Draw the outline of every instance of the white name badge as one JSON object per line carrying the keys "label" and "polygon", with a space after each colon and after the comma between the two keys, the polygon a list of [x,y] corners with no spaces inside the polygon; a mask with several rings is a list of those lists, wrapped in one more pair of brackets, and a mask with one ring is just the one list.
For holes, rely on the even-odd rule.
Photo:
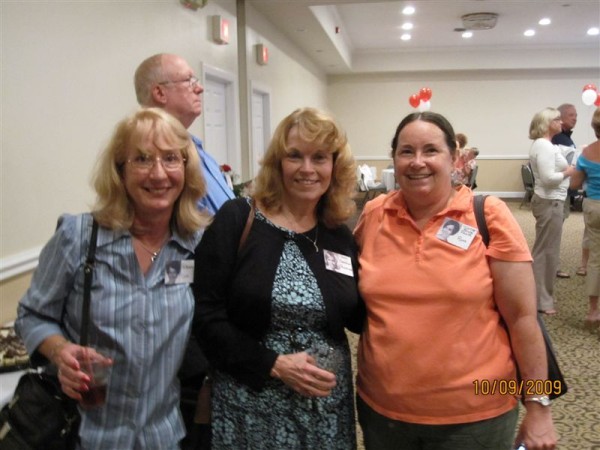
{"label": "white name badge", "polygon": [[326,269],[332,271],[346,275],[352,277],[354,276],[352,268],[352,262],[350,257],[345,255],[333,252],[328,250],[324,250],[324,255],[325,265]]}
{"label": "white name badge", "polygon": [[167,262],[165,270],[165,284],[188,284],[193,282],[194,270],[194,260],[175,260]]}
{"label": "white name badge", "polygon": [[471,244],[478,232],[477,228],[472,227],[468,225],[446,217],[443,223],[436,235],[439,239],[449,243],[450,244],[466,250]]}

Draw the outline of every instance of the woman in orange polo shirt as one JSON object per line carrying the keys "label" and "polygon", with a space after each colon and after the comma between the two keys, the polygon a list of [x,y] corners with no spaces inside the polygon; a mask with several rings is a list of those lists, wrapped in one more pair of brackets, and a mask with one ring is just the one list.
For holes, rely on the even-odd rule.
{"label": "woman in orange polo shirt", "polygon": [[[359,288],[368,309],[368,320],[359,344],[357,389],[359,418],[364,434],[366,448],[376,450],[395,449],[469,449],[510,449],[514,443],[524,443],[528,449],[554,449],[556,436],[546,395],[525,395],[525,416],[515,438],[518,398],[533,380],[545,379],[547,372],[544,343],[537,321],[535,290],[530,253],[521,229],[504,203],[493,196],[487,199],[485,211],[491,242],[487,248],[478,232],[472,204],[473,192],[465,186],[452,187],[451,175],[456,154],[456,139],[451,125],[442,115],[431,112],[409,114],[398,126],[392,144],[396,180],[401,188],[367,203],[354,232],[360,248]],[[461,229],[447,240],[440,239],[439,232],[449,220],[458,222]],[[517,382],[516,363],[525,383]],[[502,320],[507,324],[512,345]]]}

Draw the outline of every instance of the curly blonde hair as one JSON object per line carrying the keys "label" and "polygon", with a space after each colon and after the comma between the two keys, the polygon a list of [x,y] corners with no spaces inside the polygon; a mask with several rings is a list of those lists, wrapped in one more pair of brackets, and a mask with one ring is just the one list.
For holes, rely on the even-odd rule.
{"label": "curly blonde hair", "polygon": [[93,214],[99,224],[107,228],[125,230],[131,227],[134,217],[134,209],[126,190],[123,178],[123,171],[128,151],[131,147],[140,148],[145,141],[156,141],[155,136],[161,136],[174,148],[179,149],[185,161],[185,181],[183,189],[174,206],[172,225],[182,236],[188,236],[209,223],[209,216],[198,211],[197,202],[206,192],[205,182],[200,170],[200,162],[197,152],[188,132],[178,120],[160,108],[143,108],[118,123],[108,145],[99,157],[93,176],[93,183],[97,196],[96,202],[93,208]]}
{"label": "curly blonde hair", "polygon": [[268,210],[278,210],[281,206],[284,188],[283,184],[282,161],[288,152],[287,141],[290,130],[297,126],[300,137],[305,141],[325,146],[333,156],[333,169],[330,186],[325,194],[321,198],[317,207],[318,218],[329,228],[333,228],[342,224],[355,213],[356,207],[353,197],[356,193],[357,180],[356,175],[356,165],[345,134],[331,116],[315,108],[302,108],[296,110],[282,120],[275,131],[273,137],[261,163],[261,168],[254,182],[254,198],[262,204]]}

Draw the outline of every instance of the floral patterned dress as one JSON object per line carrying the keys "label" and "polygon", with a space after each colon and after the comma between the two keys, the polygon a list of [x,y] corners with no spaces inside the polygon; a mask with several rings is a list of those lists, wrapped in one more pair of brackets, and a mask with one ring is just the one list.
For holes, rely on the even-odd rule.
{"label": "floral patterned dress", "polygon": [[[355,425],[350,351],[346,339],[342,342],[333,341],[328,337],[324,302],[316,280],[294,240],[290,238],[284,246],[272,289],[272,316],[271,325],[264,339],[264,345],[283,355],[305,350],[314,355],[320,367],[337,373],[337,385],[330,396],[323,398],[308,398],[301,396],[278,379],[269,380],[262,391],[258,392],[237,381],[229,375],[218,371],[214,374],[213,387],[213,429],[212,450],[229,449],[276,450],[313,449],[344,450],[356,448]],[[275,226],[257,210],[255,219],[265,221],[280,231],[293,236],[294,232]]]}

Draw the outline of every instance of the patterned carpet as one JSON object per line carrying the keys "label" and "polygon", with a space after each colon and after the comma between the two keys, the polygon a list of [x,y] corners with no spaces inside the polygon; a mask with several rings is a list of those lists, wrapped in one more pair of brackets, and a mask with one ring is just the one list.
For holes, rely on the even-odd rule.
{"label": "patterned carpet", "polygon": [[[560,438],[558,448],[562,450],[600,450],[600,342],[599,335],[583,329],[583,319],[587,311],[587,298],[585,294],[585,277],[576,276],[575,272],[580,263],[583,226],[583,217],[581,212],[573,212],[564,225],[561,249],[561,269],[571,274],[570,279],[557,279],[555,290],[558,312],[556,316],[544,318],[547,328],[552,338],[558,359],[569,387],[569,392],[554,402],[552,408],[554,420]],[[509,201],[508,205],[521,226],[531,248],[535,237],[535,222],[530,210],[525,207],[519,209],[520,201]],[[349,335],[352,347],[355,348],[357,340],[356,335]],[[357,426],[359,435],[359,442],[362,442],[360,427]],[[363,444],[359,443],[358,450],[364,449]],[[355,220],[351,220],[349,225],[353,226]]]}

